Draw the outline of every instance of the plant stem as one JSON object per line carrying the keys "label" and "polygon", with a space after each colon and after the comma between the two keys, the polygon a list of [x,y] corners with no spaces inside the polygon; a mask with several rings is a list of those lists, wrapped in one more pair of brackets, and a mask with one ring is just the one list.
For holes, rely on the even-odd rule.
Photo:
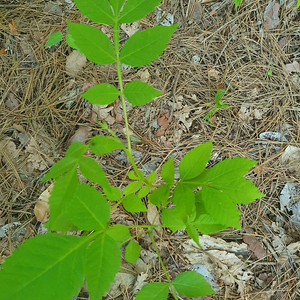
{"label": "plant stem", "polygon": [[176,300],[178,300],[178,298],[176,294],[176,292],[172,284],[172,282],[164,265],[158,249],[152,234],[152,227],[151,229],[150,227],[148,232],[153,245],[156,253],[158,256],[160,263],[161,266],[168,282],[172,293],[175,299]]}
{"label": "plant stem", "polygon": [[130,137],[128,121],[126,106],[126,101],[125,103],[123,84],[121,70],[121,64],[119,54],[119,25],[115,23],[114,28],[114,46],[116,58],[117,68],[118,81],[119,83],[120,96],[122,103],[124,118],[126,131],[127,141],[127,151],[126,151],[130,161],[135,171],[139,170],[138,169],[133,159],[132,154],[131,144]]}

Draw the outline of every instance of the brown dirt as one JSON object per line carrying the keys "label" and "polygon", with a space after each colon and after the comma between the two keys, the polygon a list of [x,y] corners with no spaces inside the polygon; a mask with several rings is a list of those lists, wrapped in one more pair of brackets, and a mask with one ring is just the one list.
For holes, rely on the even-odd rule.
{"label": "brown dirt", "polygon": [[[282,267],[272,246],[272,240],[281,233],[275,229],[284,230],[290,243],[299,241],[299,229],[292,223],[289,215],[280,211],[279,194],[287,181],[300,185],[299,173],[290,171],[281,164],[281,157],[288,145],[299,147],[300,137],[299,128],[300,87],[299,72],[287,72],[285,65],[299,60],[300,35],[299,30],[299,12],[296,8],[296,1],[287,1],[279,9],[279,24],[273,31],[263,28],[264,12],[269,2],[245,0],[237,10],[230,0],[200,4],[186,0],[163,0],[160,8],[166,13],[172,14],[179,26],[164,54],[150,65],[123,71],[124,81],[139,79],[147,70],[150,75],[148,83],[161,90],[164,95],[148,105],[131,109],[129,113],[131,131],[144,142],[133,147],[142,154],[139,167],[156,160],[157,168],[171,155],[175,153],[177,164],[188,149],[209,140],[213,140],[213,155],[211,165],[224,158],[240,156],[258,160],[258,166],[248,175],[266,197],[241,208],[243,229],[251,226],[268,255],[259,260],[252,255],[245,260],[258,278],[265,278],[262,286],[255,280],[249,281],[244,298],[237,292],[236,286],[222,287],[216,296],[207,299],[300,299],[299,286],[298,261]],[[50,183],[41,184],[40,180],[54,162],[63,157],[71,138],[79,127],[87,128],[89,137],[103,132],[93,120],[91,107],[80,95],[88,85],[103,82],[117,84],[114,66],[97,66],[90,62],[76,75],[67,73],[65,67],[67,57],[72,51],[65,41],[50,48],[43,47],[51,33],[58,31],[66,32],[66,20],[86,23],[88,18],[81,16],[77,8],[69,8],[65,2],[29,1],[1,1],[0,9],[0,156],[0,225],[20,221],[17,230],[0,239],[0,253],[2,261],[24,239],[36,235],[38,225],[33,212],[35,202]],[[113,154],[105,158],[106,169],[112,182],[121,188],[131,167],[123,164]],[[229,87],[229,91],[224,98],[229,108],[217,111],[212,118],[212,124],[201,121],[212,107],[217,89]],[[167,254],[173,262],[181,257],[180,247],[175,247],[182,242],[182,237],[164,233],[163,239],[171,242]],[[213,236],[239,242],[243,239],[243,231],[229,229]],[[267,131],[286,133],[286,140],[261,140],[258,135]],[[139,24],[145,28],[157,24],[155,14],[151,14]],[[111,125],[112,129],[124,140],[123,121]],[[157,122],[162,116],[167,123],[166,129],[157,134]],[[109,115],[113,120],[121,112],[119,104],[115,103]],[[187,268],[188,263],[182,256],[178,268]],[[143,221],[143,216],[128,217],[134,222]],[[130,292],[126,291],[120,299],[130,299]],[[174,271],[175,265],[170,262],[170,271]],[[196,54],[199,63],[193,63]],[[15,236],[22,231],[21,238]],[[157,266],[158,277],[161,271]],[[272,69],[272,75],[266,75]]]}

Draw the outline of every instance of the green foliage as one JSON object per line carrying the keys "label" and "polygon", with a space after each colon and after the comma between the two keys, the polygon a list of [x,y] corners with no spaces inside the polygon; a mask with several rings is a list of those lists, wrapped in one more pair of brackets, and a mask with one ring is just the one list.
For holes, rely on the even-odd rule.
{"label": "green foliage", "polygon": [[[129,82],[123,89],[121,62],[133,66],[139,66],[150,63],[162,53],[178,25],[166,27],[158,26],[138,32],[129,38],[121,50],[119,48],[119,25],[124,22],[134,22],[152,11],[162,0],[75,0],[76,5],[91,21],[114,26],[113,44],[104,33],[92,26],[67,22],[70,31],[66,38],[69,45],[87,56],[87,58],[98,64],[116,63],[118,78],[119,90],[113,84],[100,83],[81,95],[92,104],[111,104],[118,96],[122,100],[127,139],[127,146],[123,145],[106,123],[99,123],[100,127],[107,132],[108,136],[93,136],[87,145],[75,141],[67,151],[65,157],[53,166],[43,180],[55,179],[55,184],[50,196],[50,220],[45,224],[49,231],[56,231],[61,233],[41,235],[27,241],[7,258],[0,272],[1,293],[0,300],[14,300],[45,299],[68,300],[77,294],[85,279],[91,300],[99,300],[108,290],[121,266],[121,247],[125,244],[125,259],[129,262],[135,262],[139,257],[141,248],[131,235],[128,227],[121,224],[110,225],[111,212],[121,204],[130,213],[148,212],[147,203],[157,206],[163,225],[148,224],[134,226],[143,228],[148,233],[159,258],[159,252],[152,235],[152,230],[158,227],[167,227],[172,230],[185,229],[188,235],[199,245],[199,233],[214,233],[228,227],[241,228],[237,204],[247,204],[263,196],[250,181],[243,176],[257,163],[244,158],[227,159],[206,170],[212,151],[212,142],[203,143],[188,152],[179,163],[180,180],[175,180],[175,165],[172,157],[162,166],[161,175],[164,183],[159,183],[156,171],[145,177],[132,158],[131,143],[125,101],[125,96],[132,105],[144,105],[162,93],[145,83],[138,81]],[[166,300],[170,290],[174,298],[178,300],[177,293],[191,298],[215,293],[205,279],[195,271],[179,274],[172,282],[161,259],[159,260],[165,275],[164,282],[154,282],[146,285],[137,295],[136,300]],[[120,188],[111,185],[103,169],[94,158],[83,156],[89,148],[89,153],[102,156],[121,148],[126,153],[133,168],[128,174],[130,181],[121,194]],[[214,111],[227,106],[221,100],[226,91],[220,89],[216,95]],[[81,238],[63,233],[74,230],[82,232]],[[45,46],[58,42],[61,35],[54,35]],[[79,173],[86,178],[87,183],[80,183],[78,177]]]}
{"label": "green foliage", "polygon": [[54,45],[60,42],[63,38],[63,36],[61,32],[54,32],[53,35],[52,33],[48,39],[47,44],[46,42],[45,47],[49,47]]}
{"label": "green foliage", "polygon": [[184,295],[188,297],[198,297],[212,294],[216,294],[215,293],[207,282],[203,277],[203,276],[198,273],[195,271],[188,271],[190,272],[185,272],[180,274],[174,279],[173,284],[175,288],[179,294]]}
{"label": "green foliage", "polygon": [[242,0],[233,0],[234,3],[237,8],[240,4],[241,4]]}

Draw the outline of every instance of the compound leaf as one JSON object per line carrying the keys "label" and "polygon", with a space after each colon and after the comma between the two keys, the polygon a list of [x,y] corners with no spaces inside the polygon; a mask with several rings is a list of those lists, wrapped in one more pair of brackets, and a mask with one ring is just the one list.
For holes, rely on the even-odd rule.
{"label": "compound leaf", "polygon": [[78,294],[79,287],[83,285],[83,281],[84,277],[83,268],[84,257],[87,244],[85,238],[68,235],[50,234],[40,235],[28,240],[13,252],[12,256],[6,258],[5,262],[1,265],[0,277],[1,287],[0,300],[24,300],[33,299],[54,300],[52,299],[61,300],[70,299]]}
{"label": "compound leaf", "polygon": [[169,288],[167,283],[161,282],[151,282],[153,283],[149,283],[142,288],[137,294],[137,296],[135,300],[166,300],[168,297]]}
{"label": "compound leaf", "polygon": [[81,95],[84,99],[88,100],[90,103],[99,105],[103,105],[110,104],[115,101],[118,96],[119,96],[119,92],[116,88],[116,87],[110,84],[104,83],[102,83],[94,86]]}
{"label": "compound leaf", "polygon": [[[125,5],[121,13],[119,18],[118,23],[131,23],[137,21],[141,19],[154,10],[157,5],[162,1],[160,0],[128,0]],[[112,1],[115,2],[116,0]]]}
{"label": "compound leaf", "polygon": [[169,184],[173,184],[174,183],[175,169],[172,155],[169,160],[166,162],[162,168],[161,172],[161,176],[164,181]]}
{"label": "compound leaf", "polygon": [[88,247],[86,254],[85,272],[88,290],[90,294],[90,300],[99,300],[109,289],[111,284],[114,280],[116,273],[119,271],[121,262],[121,253],[119,247],[116,242],[109,236],[105,233],[103,233],[97,237],[93,243]]}
{"label": "compound leaf", "polygon": [[125,258],[127,262],[132,263],[136,261],[139,258],[140,254],[140,246],[139,244],[132,240],[128,243],[128,244],[125,249]]}
{"label": "compound leaf", "polygon": [[80,172],[85,176],[88,180],[98,184],[103,188],[104,192],[109,200],[113,201],[117,201],[121,199],[121,191],[116,187],[110,185],[109,182],[106,177],[105,173],[101,167],[94,159],[87,157],[82,157],[79,161]]}
{"label": "compound leaf", "polygon": [[111,9],[110,4],[107,0],[75,0],[76,5],[83,15],[87,16],[90,20],[94,21],[94,22],[108,25],[112,25],[115,24],[115,18]]}
{"label": "compound leaf", "polygon": [[204,170],[208,161],[209,161],[212,149],[212,141],[205,143],[198,146],[191,150],[184,156],[179,165],[179,171],[181,180],[185,181],[193,178],[201,174]]}
{"label": "compound leaf", "polygon": [[98,64],[110,64],[115,62],[116,60],[113,46],[110,41],[108,37],[100,30],[94,27],[88,25],[82,24],[78,24],[67,21],[72,40],[75,44],[78,51],[82,53],[90,60]]}
{"label": "compound leaf", "polygon": [[62,40],[63,36],[61,32],[54,32],[54,33],[50,35],[46,44],[45,43],[45,47],[49,47],[54,45],[58,43]]}
{"label": "compound leaf", "polygon": [[195,271],[189,271],[180,274],[174,279],[173,284],[173,285],[179,294],[189,297],[197,297],[209,295],[217,293],[211,288],[211,287],[208,282],[204,279],[204,277]]}
{"label": "compound leaf", "polygon": [[66,152],[66,153],[65,157],[52,166],[50,170],[42,180],[42,182],[44,182],[52,178],[55,179],[59,178],[62,175],[66,172],[77,166],[79,160],[86,151],[88,147],[88,146],[80,142],[75,141],[71,144]]}
{"label": "compound leaf", "polygon": [[125,210],[132,213],[143,212],[147,212],[148,210],[140,198],[134,194],[129,194],[123,198],[122,203]]}
{"label": "compound leaf", "polygon": [[77,189],[68,207],[68,211],[70,218],[75,225],[82,230],[90,231],[95,230],[103,230],[108,226],[110,218],[110,206],[106,200],[101,194],[101,192],[97,191],[93,186],[89,186],[85,184],[80,184]]}
{"label": "compound leaf", "polygon": [[117,138],[108,136],[96,136],[92,138],[91,139],[89,143],[90,150],[95,154],[100,155],[104,155],[110,153],[115,150],[120,148],[122,149],[126,148],[124,146]]}
{"label": "compound leaf", "polygon": [[[177,24],[170,26],[158,26],[141,31],[137,32],[129,38],[121,50],[120,55],[120,59],[123,63],[134,67],[138,67],[144,65],[150,64],[153,60],[157,59],[167,46],[167,44],[178,25]],[[145,1],[150,2],[149,0]]]}
{"label": "compound leaf", "polygon": [[146,103],[150,102],[156,97],[160,96],[162,93],[151,86],[144,82],[138,81],[131,81],[125,86],[124,90],[124,94],[129,102],[135,106],[142,105]]}
{"label": "compound leaf", "polygon": [[50,219],[45,225],[49,230],[54,231],[64,231],[62,232],[70,231],[74,225],[69,216],[66,209],[72,199],[79,184],[77,173],[77,169],[73,168],[72,170],[67,173],[63,176],[57,179],[51,192],[50,193],[49,203],[50,209]]}

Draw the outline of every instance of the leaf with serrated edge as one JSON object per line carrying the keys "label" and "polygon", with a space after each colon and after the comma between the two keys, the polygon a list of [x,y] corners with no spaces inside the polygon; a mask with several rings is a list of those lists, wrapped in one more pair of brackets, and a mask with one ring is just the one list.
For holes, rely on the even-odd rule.
{"label": "leaf with serrated edge", "polygon": [[160,96],[162,93],[146,83],[139,81],[131,81],[126,85],[124,90],[124,94],[129,102],[134,105],[136,106],[145,104],[152,101],[154,98]]}
{"label": "leaf with serrated edge", "polygon": [[193,225],[202,233],[205,234],[210,234],[218,232],[228,227],[226,225],[218,224],[218,222],[209,215],[207,214],[201,214],[198,218],[191,223]]}
{"label": "leaf with serrated edge", "polygon": [[193,178],[197,176],[203,172],[205,168],[208,161],[209,161],[212,149],[212,141],[205,143],[198,146],[191,150],[184,156],[179,165],[179,171],[181,180],[185,181]]}
{"label": "leaf with serrated edge", "polygon": [[136,192],[140,189],[142,185],[142,181],[134,181],[130,183],[124,188],[123,193],[125,195],[127,195],[132,194]]}
{"label": "leaf with serrated edge", "polygon": [[45,225],[49,230],[54,231],[61,231],[63,232],[70,231],[74,225],[69,216],[66,209],[72,199],[79,184],[77,174],[77,170],[78,169],[74,168],[63,176],[57,179],[51,192],[50,193],[49,203],[50,209],[50,219]]}
{"label": "leaf with serrated edge", "polygon": [[158,58],[161,53],[165,50],[170,39],[177,27],[179,25],[177,24],[170,26],[158,26],[141,31],[137,32],[129,38],[121,50],[120,55],[120,59],[122,63],[135,67],[150,64],[154,60]]}
{"label": "leaf with serrated edge", "polygon": [[87,246],[86,238],[68,235],[50,234],[40,235],[28,240],[13,252],[12,256],[6,258],[4,263],[1,266],[0,277],[1,287],[0,300],[26,300],[30,299],[57,300],[62,300],[69,299],[78,294],[79,287],[83,286],[83,281],[84,277],[83,266],[85,251]]}
{"label": "leaf with serrated edge", "polygon": [[100,155],[104,155],[110,153],[115,150],[118,149],[124,149],[124,146],[117,138],[108,136],[96,136],[92,138],[91,139],[89,143],[90,150],[95,154]]}
{"label": "leaf with serrated edge", "polygon": [[151,282],[153,283],[149,283],[146,285],[137,293],[137,298],[136,296],[135,300],[166,300],[168,296],[169,288],[167,283],[161,282]]}
{"label": "leaf with serrated edge", "polygon": [[141,19],[154,10],[155,8],[162,0],[150,0],[152,1],[146,0],[128,0],[125,5],[121,13],[119,18],[118,23],[132,23]]}
{"label": "leaf with serrated edge", "polygon": [[48,173],[45,176],[42,180],[42,182],[44,182],[52,178],[55,179],[59,178],[62,175],[66,172],[77,166],[79,160],[86,151],[88,147],[88,146],[80,142],[73,142],[70,146],[66,152],[66,153],[65,157],[52,166]]}
{"label": "leaf with serrated edge", "polygon": [[121,253],[119,247],[115,241],[110,237],[104,233],[103,233],[94,240],[92,244],[88,247],[86,255],[86,263],[84,267],[85,271],[87,284],[87,288],[89,292],[91,300],[99,300],[109,289],[111,284],[114,280],[115,276],[120,269],[121,259]]}
{"label": "leaf with serrated edge", "polygon": [[197,297],[209,295],[213,294],[217,294],[216,293],[211,287],[208,282],[204,279],[204,277],[195,271],[190,271],[179,274],[175,279],[174,278],[173,285],[179,294],[189,297]]}
{"label": "leaf with serrated edge", "polygon": [[132,263],[136,261],[139,258],[140,254],[140,245],[134,241],[132,239],[126,247],[125,250],[125,258],[127,262]]}
{"label": "leaf with serrated edge", "polygon": [[98,64],[110,64],[115,62],[116,60],[113,47],[109,39],[102,31],[97,28],[93,27],[89,25],[82,24],[78,24],[67,21],[68,26],[72,37],[77,48],[76,49],[83,54],[90,60]]}
{"label": "leaf with serrated edge", "polygon": [[112,25],[115,24],[115,18],[111,9],[110,4],[107,0],[75,0],[76,5],[83,15],[87,16],[90,20],[94,21],[94,22],[108,25]]}
{"label": "leaf with serrated edge", "polygon": [[122,199],[122,204],[126,211],[134,213],[135,212],[147,212],[148,210],[140,198],[134,194],[130,194],[128,195]]}
{"label": "leaf with serrated edge", "polygon": [[88,100],[91,104],[103,105],[107,105],[112,103],[116,100],[119,95],[119,91],[113,85],[104,83],[102,84],[98,84],[91,88],[81,95],[84,99]]}
{"label": "leaf with serrated edge", "polygon": [[259,192],[255,185],[249,180],[243,177],[257,162],[244,158],[236,157],[238,158],[228,159],[220,162],[206,172],[202,179],[201,185],[221,191],[221,193],[227,193],[230,198],[232,203],[242,204],[246,204],[264,196],[263,194]]}
{"label": "leaf with serrated edge", "polygon": [[80,184],[76,190],[72,200],[69,205],[67,210],[73,223],[82,230],[90,231],[95,230],[103,230],[108,226],[110,218],[110,206],[106,200],[101,194],[101,192],[96,190],[93,186],[89,186],[85,184]]}
{"label": "leaf with serrated edge", "polygon": [[240,212],[234,203],[232,199],[228,194],[216,189],[203,186],[201,191],[203,196],[203,202],[205,209],[209,215],[213,216],[217,223],[226,225],[228,227],[233,227],[241,230],[240,219]]}
{"label": "leaf with serrated edge", "polygon": [[100,185],[103,188],[104,192],[109,200],[113,201],[117,201],[121,199],[121,191],[116,187],[110,185],[109,182],[106,177],[105,173],[101,167],[94,159],[87,157],[82,157],[79,161],[80,172],[89,180]]}
{"label": "leaf with serrated edge", "polygon": [[162,168],[161,172],[161,176],[163,180],[167,183],[172,184],[174,183],[175,169],[172,155],[169,160],[166,162]]}

